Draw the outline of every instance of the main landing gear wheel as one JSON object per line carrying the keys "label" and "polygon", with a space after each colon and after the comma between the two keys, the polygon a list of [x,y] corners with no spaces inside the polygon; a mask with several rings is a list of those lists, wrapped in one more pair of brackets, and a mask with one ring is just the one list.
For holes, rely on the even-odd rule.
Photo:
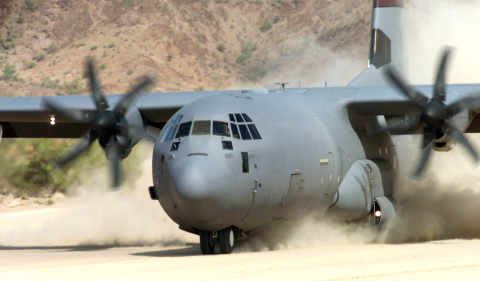
{"label": "main landing gear wheel", "polygon": [[221,253],[226,254],[227,254],[231,253],[233,249],[235,236],[234,237],[234,232],[232,228],[227,228],[218,232],[219,240],[219,244]]}
{"label": "main landing gear wheel", "polygon": [[215,244],[215,242],[212,238],[212,232],[208,231],[200,231],[200,246],[202,254],[206,255],[215,253],[214,252]]}

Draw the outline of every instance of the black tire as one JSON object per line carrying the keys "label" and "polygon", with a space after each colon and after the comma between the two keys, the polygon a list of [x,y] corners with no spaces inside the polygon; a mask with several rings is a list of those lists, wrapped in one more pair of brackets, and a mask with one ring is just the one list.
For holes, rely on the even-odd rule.
{"label": "black tire", "polygon": [[212,232],[208,231],[200,231],[199,235],[200,237],[200,246],[202,254],[206,255],[214,253],[215,243],[212,239]]}
{"label": "black tire", "polygon": [[221,253],[226,254],[228,254],[232,252],[234,244],[234,238],[235,240],[233,229],[231,228],[227,228],[218,232],[219,238],[219,244]]}

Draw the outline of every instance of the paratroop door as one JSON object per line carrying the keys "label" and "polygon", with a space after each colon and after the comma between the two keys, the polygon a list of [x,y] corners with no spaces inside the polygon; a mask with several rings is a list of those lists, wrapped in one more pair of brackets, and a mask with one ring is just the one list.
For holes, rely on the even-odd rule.
{"label": "paratroop door", "polygon": [[281,203],[283,206],[280,211],[279,211],[275,217],[275,219],[281,219],[285,217],[287,215],[291,208],[295,200],[301,181],[301,174],[292,174],[291,177],[290,183],[289,190],[287,194],[283,199]]}

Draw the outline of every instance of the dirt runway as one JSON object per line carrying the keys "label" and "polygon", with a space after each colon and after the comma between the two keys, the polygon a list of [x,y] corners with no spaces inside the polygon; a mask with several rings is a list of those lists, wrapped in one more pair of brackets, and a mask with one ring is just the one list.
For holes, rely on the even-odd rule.
{"label": "dirt runway", "polygon": [[324,245],[315,247],[274,251],[234,253],[230,255],[220,255],[204,256],[200,255],[198,244],[192,243],[182,247],[54,247],[3,247],[0,251],[0,280],[180,280],[404,280],[480,280],[480,240],[446,240],[425,243],[393,245],[389,244],[339,245]]}

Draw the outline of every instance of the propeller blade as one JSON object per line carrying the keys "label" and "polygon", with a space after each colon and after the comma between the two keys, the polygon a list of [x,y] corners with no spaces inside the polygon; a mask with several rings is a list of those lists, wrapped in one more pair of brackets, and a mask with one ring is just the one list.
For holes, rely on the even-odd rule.
{"label": "propeller blade", "polygon": [[438,70],[437,77],[434,89],[434,93],[433,100],[441,102],[445,101],[445,74],[449,56],[451,52],[451,50],[447,48],[444,51],[440,66]]}
{"label": "propeller blade", "polygon": [[108,158],[111,167],[112,175],[112,184],[113,188],[115,188],[119,187],[120,183],[120,170],[119,163],[118,146],[115,136],[111,136],[106,148],[107,160]]}
{"label": "propeller blade", "polygon": [[418,181],[424,170],[428,161],[429,156],[433,148],[433,142],[430,142],[426,147],[421,150],[420,160],[413,171],[413,173],[408,176],[410,179]]}
{"label": "propeller blade", "polygon": [[141,126],[130,126],[126,124],[118,124],[117,127],[117,135],[119,135],[131,138],[141,139],[145,137],[146,135],[145,129]]}
{"label": "propeller blade", "polygon": [[137,96],[139,94],[147,87],[151,84],[153,84],[153,80],[149,77],[148,76],[143,79],[141,83],[138,84],[135,88],[131,90],[131,92],[123,96],[123,97],[115,107],[112,112],[118,119],[122,118],[127,110],[133,102]]}
{"label": "propeller blade", "polygon": [[422,94],[410,87],[392,67],[391,67],[389,68],[388,68],[386,73],[389,80],[399,88],[404,94],[406,96],[416,105],[420,108],[424,107],[428,100],[429,99]]}
{"label": "propeller blade", "polygon": [[56,164],[57,166],[61,168],[75,159],[81,154],[89,148],[94,141],[98,138],[98,134],[94,131],[93,130],[89,130],[83,135],[77,143],[74,149],[71,151],[57,163]]}
{"label": "propeller blade", "polygon": [[95,113],[87,111],[74,109],[70,109],[64,105],[60,103],[55,101],[51,98],[46,98],[43,102],[46,108],[52,110],[55,115],[80,123],[92,123],[95,117]]}
{"label": "propeller blade", "polygon": [[455,115],[464,109],[472,110],[473,109],[477,109],[480,107],[479,106],[475,104],[480,99],[477,92],[477,94],[472,94],[472,96],[464,98],[461,98],[448,105],[447,105],[446,109],[448,114],[450,118],[451,117]]}
{"label": "propeller blade", "polygon": [[435,130],[434,128],[426,127],[425,129],[424,127],[423,138],[422,149],[423,149],[429,145],[431,143],[432,143],[435,138]]}
{"label": "propeller blade", "polygon": [[89,59],[88,64],[88,68],[92,90],[92,96],[96,106],[98,112],[102,112],[106,110],[109,106],[102,93],[101,90],[99,83],[97,82],[96,73],[94,67],[94,61]]}
{"label": "propeller blade", "polygon": [[456,141],[465,147],[469,153],[474,159],[475,163],[479,163],[480,160],[478,155],[475,150],[471,145],[462,132],[456,128],[456,126],[448,122],[444,122],[446,123],[443,126],[443,130],[447,136],[449,136]]}
{"label": "propeller blade", "polygon": [[410,114],[402,117],[392,118],[389,121],[389,125],[385,127],[381,126],[377,124],[372,124],[374,125],[367,124],[367,133],[372,136],[378,136],[385,135],[387,132],[391,134],[400,134],[408,132],[413,130],[419,126],[420,118],[420,114]]}

